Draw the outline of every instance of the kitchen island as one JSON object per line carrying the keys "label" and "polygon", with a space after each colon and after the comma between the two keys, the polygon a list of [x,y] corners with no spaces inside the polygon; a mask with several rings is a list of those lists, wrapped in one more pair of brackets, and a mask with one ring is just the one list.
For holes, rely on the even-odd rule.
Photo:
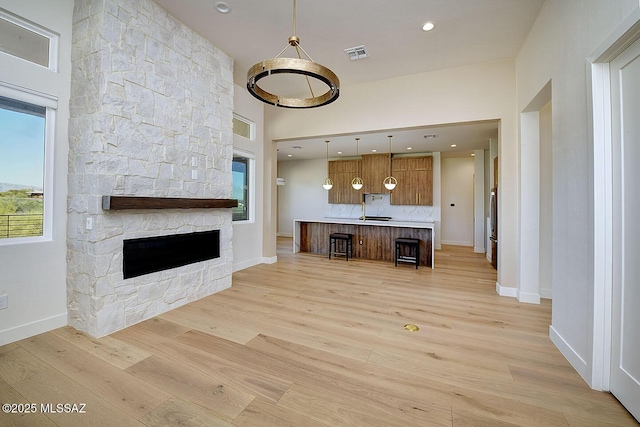
{"label": "kitchen island", "polygon": [[294,220],[293,252],[307,252],[328,255],[329,235],[333,233],[348,233],[353,235],[353,257],[372,260],[394,261],[395,251],[395,239],[400,237],[420,239],[420,265],[428,266],[434,269],[434,222],[393,221],[382,221],[339,218],[325,218],[321,219],[298,219]]}

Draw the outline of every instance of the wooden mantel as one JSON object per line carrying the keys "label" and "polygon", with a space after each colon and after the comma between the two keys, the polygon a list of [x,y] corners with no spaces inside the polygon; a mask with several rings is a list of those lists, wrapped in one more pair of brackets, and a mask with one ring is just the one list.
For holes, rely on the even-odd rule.
{"label": "wooden mantel", "polygon": [[232,208],[238,206],[238,200],[234,199],[218,199],[196,198],[151,197],[125,196],[102,196],[102,210],[109,210],[149,209],[199,209]]}

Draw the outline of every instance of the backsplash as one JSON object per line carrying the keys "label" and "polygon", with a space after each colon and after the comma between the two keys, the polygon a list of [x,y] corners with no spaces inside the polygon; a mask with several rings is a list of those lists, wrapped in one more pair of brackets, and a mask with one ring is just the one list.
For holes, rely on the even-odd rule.
{"label": "backsplash", "polygon": [[[390,195],[386,194],[366,194],[366,216],[386,216],[390,217],[394,220],[405,221],[428,222],[434,222],[434,207],[428,206],[390,205]],[[325,216],[335,218],[345,218],[356,219],[362,216],[362,205],[329,204]]]}

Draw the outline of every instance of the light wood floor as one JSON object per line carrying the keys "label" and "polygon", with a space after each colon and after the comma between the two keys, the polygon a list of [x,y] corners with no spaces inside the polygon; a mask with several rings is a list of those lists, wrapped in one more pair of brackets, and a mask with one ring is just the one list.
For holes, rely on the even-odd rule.
{"label": "light wood floor", "polygon": [[[547,338],[551,307],[547,300],[540,305],[519,304],[516,300],[495,295],[495,272],[483,256],[474,254],[470,248],[448,247],[436,252],[436,270],[404,264],[395,269],[392,263],[334,259],[308,254],[291,254],[291,239],[279,239],[278,263],[253,267],[234,274],[232,288],[96,341],[68,327],[0,347],[0,403],[86,403],[85,414],[26,414],[22,416],[0,413],[0,425],[49,426],[329,426],[592,426],[637,425],[612,395],[591,391]],[[404,324],[416,324],[421,330],[414,332],[403,329]]]}

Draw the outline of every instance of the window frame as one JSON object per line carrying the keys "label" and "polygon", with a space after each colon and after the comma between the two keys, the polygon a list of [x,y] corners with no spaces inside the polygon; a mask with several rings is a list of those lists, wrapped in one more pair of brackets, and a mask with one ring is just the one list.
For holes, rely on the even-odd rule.
{"label": "window frame", "polygon": [[232,219],[232,224],[254,223],[255,221],[255,154],[245,150],[234,148],[233,153],[233,158],[243,158],[247,160],[247,184],[246,197],[248,205],[247,210],[247,219]]}
{"label": "window frame", "polygon": [[51,95],[43,94],[33,90],[23,88],[0,81],[0,96],[21,102],[37,105],[45,108],[44,156],[43,189],[44,194],[43,205],[43,232],[41,236],[19,237],[0,239],[0,246],[4,246],[27,243],[46,242],[53,240],[53,210],[54,188],[54,164],[56,117],[58,104],[57,98]]}

